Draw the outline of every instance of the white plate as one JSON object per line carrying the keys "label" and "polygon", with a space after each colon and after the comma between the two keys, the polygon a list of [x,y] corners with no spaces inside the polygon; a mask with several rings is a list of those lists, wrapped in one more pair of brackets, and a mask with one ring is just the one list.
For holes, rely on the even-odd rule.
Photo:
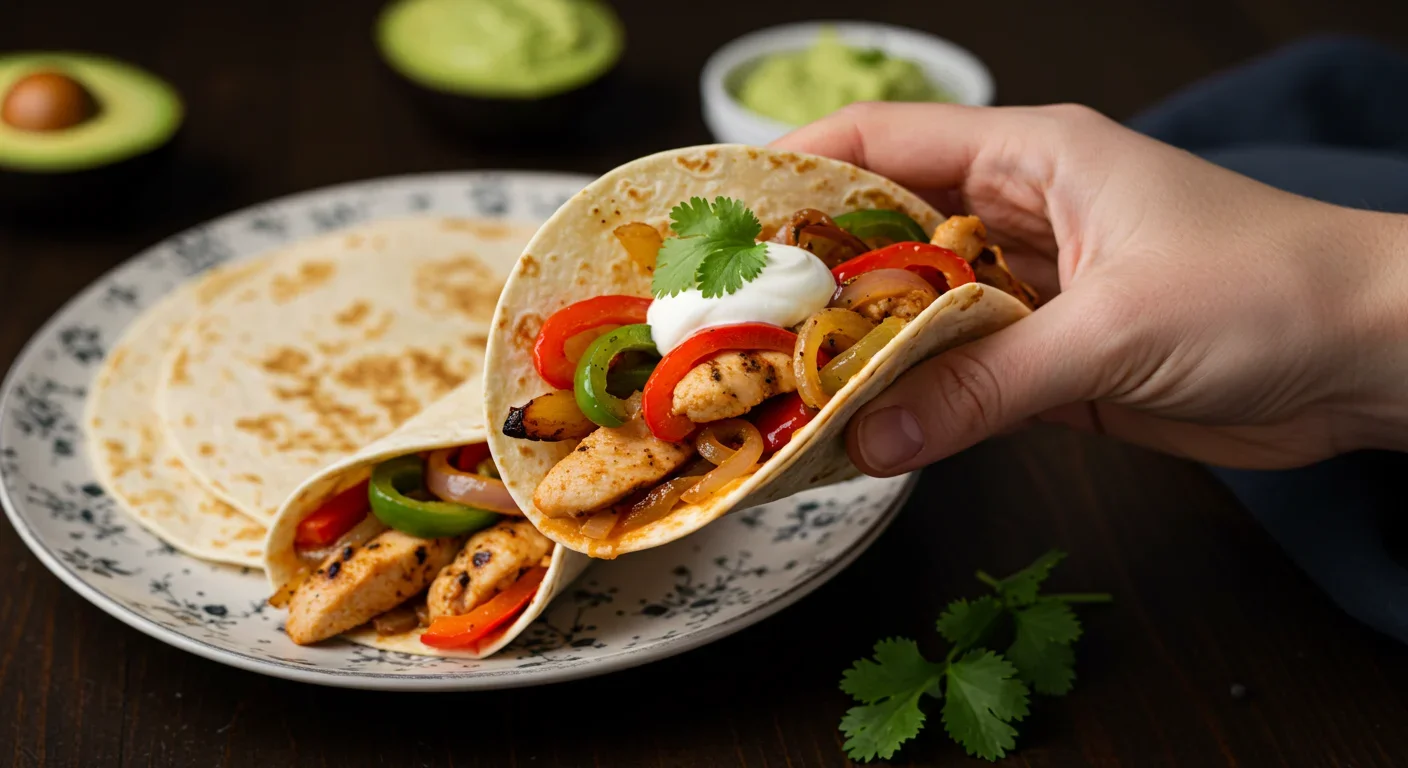
{"label": "white plate", "polygon": [[181,555],[138,527],[98,485],[86,458],[79,421],[84,395],[106,349],[137,314],[181,282],[218,263],[245,258],[297,239],[382,217],[427,212],[541,221],[590,179],[574,175],[509,172],[423,175],[351,184],[294,196],[235,213],[166,240],[107,274],[67,304],[33,338],[14,363],[0,392],[0,493],[9,518],[27,545],[52,572],[92,603],[120,620],[164,642],[219,662],[269,675],[320,684],[371,689],[426,690],[488,689],[539,684],[596,675],[660,659],[729,635],[798,600],[836,574],[873,542],[892,519],[913,486],[909,479],[861,479],[731,515],[697,534],[665,547],[595,564],[522,636],[500,655],[481,661],[414,656],[370,649],[341,641],[299,648],[281,632],[281,612],[265,607],[266,584],[258,571],[204,563]]}

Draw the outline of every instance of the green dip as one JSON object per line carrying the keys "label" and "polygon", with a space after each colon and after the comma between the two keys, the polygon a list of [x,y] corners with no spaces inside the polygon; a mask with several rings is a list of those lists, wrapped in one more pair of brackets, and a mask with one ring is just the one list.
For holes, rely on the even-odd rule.
{"label": "green dip", "polygon": [[582,86],[604,74],[617,62],[624,44],[621,24],[610,7],[596,0],[396,0],[384,10],[377,24],[377,42],[388,63],[407,78],[433,89],[461,95],[525,99],[548,96]]}
{"label": "green dip", "polygon": [[770,118],[793,125],[801,125],[821,118],[851,103],[862,101],[952,101],[953,97],[930,81],[915,61],[891,57],[878,49],[859,49],[845,45],[833,29],[823,31],[814,45],[808,49],[778,53],[765,57],[748,72],[738,88],[737,97],[746,107]]}

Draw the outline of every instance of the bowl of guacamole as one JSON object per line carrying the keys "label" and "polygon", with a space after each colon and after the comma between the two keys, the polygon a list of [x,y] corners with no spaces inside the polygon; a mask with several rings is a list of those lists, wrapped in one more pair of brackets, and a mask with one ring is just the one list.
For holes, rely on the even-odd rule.
{"label": "bowl of guacamole", "polygon": [[817,120],[849,104],[865,101],[943,102],[983,105],[992,103],[993,81],[986,67],[970,52],[944,39],[915,30],[869,22],[810,22],[763,29],[737,39],[717,51],[705,66],[701,79],[705,118],[717,141],[764,145],[796,127]]}
{"label": "bowl of guacamole", "polygon": [[416,89],[424,102],[472,132],[527,137],[571,129],[595,101],[600,101],[599,86],[620,60],[625,40],[622,24],[610,5],[600,0],[391,0],[382,9],[373,32],[379,52],[389,68]]}

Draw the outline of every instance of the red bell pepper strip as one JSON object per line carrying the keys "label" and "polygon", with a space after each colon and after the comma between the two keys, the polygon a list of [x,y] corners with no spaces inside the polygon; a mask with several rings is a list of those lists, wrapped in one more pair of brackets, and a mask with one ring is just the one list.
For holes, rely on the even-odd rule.
{"label": "red bell pepper strip", "polygon": [[[891,245],[855,257],[833,268],[832,273],[838,285],[842,285],[864,273],[879,269],[910,269],[925,277],[941,292],[975,281],[973,270],[965,260],[949,249],[927,243],[904,242]],[[931,269],[943,275],[946,285],[935,282]]]}
{"label": "red bell pepper strip", "polygon": [[299,522],[295,534],[295,548],[317,548],[331,545],[363,520],[370,509],[368,491],[369,479],[345,490],[326,502],[322,506]]}
{"label": "red bell pepper strip", "polygon": [[796,392],[775,396],[759,406],[751,415],[752,421],[761,433],[764,440],[765,452],[771,454],[781,449],[789,443],[794,433],[808,423],[817,415],[818,411],[808,406]]}
{"label": "red bell pepper strip", "polygon": [[528,570],[511,585],[480,606],[465,614],[437,618],[421,636],[421,641],[428,646],[445,649],[458,649],[475,647],[485,637],[520,613],[533,599],[547,572],[546,568],[538,566]]}
{"label": "red bell pepper strip", "polygon": [[708,328],[690,337],[663,357],[648,380],[643,391],[642,415],[647,426],[656,438],[670,442],[680,442],[690,435],[696,425],[684,416],[672,414],[674,389],[687,373],[704,360],[721,352],[736,350],[776,351],[791,354],[795,348],[797,335],[783,328],[765,323],[752,322]]}
{"label": "red bell pepper strip", "polygon": [[552,314],[544,323],[536,338],[532,352],[535,368],[546,382],[558,389],[569,389],[573,387],[576,363],[568,358],[564,348],[567,340],[585,331],[604,325],[644,324],[651,299],[624,295],[604,295],[572,304]]}
{"label": "red bell pepper strip", "polygon": [[490,457],[490,450],[487,443],[475,443],[462,446],[455,457],[454,464],[455,468],[462,472],[476,473],[480,464]]}

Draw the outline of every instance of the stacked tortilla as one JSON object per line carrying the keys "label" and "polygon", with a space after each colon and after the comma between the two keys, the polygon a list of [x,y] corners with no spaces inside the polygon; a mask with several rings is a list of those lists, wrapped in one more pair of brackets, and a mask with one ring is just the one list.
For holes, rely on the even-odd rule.
{"label": "stacked tortilla", "polygon": [[143,526],[177,549],[201,559],[262,568],[264,538],[278,508],[302,482],[322,468],[372,444],[468,379],[478,382],[489,323],[503,280],[533,228],[472,220],[419,217],[385,221],[323,237],[211,271],[172,293],[135,321],[109,355],[89,395],[86,418],[90,456],[102,484]]}

